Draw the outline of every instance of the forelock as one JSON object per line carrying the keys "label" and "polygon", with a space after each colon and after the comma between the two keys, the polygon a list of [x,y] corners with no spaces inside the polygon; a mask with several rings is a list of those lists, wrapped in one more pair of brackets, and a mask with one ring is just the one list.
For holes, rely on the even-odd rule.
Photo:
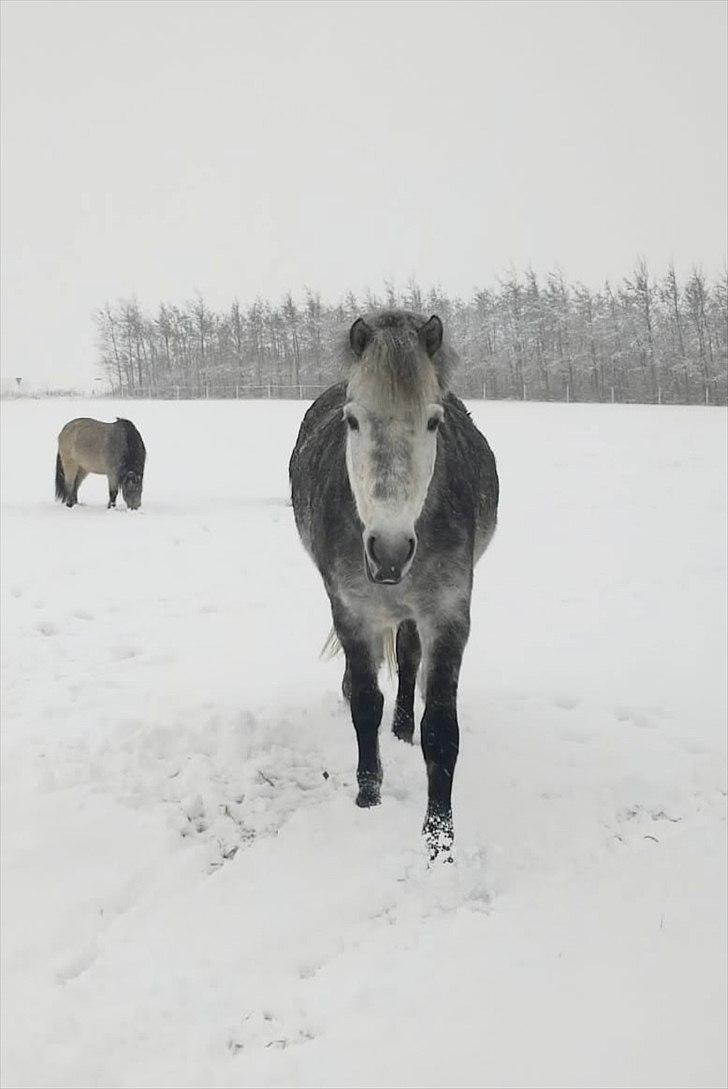
{"label": "forelock", "polygon": [[423,322],[407,312],[383,312],[365,319],[374,333],[361,358],[353,362],[349,386],[350,395],[358,399],[400,412],[422,413],[427,404],[439,399],[443,388],[436,364],[426,353],[419,342],[418,330]]}

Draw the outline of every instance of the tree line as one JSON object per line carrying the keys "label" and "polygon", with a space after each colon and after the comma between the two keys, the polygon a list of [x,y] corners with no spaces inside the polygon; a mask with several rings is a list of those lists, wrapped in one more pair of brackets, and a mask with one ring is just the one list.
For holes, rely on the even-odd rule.
{"label": "tree line", "polygon": [[477,291],[468,299],[452,298],[439,288],[425,292],[413,281],[402,291],[387,283],[381,297],[371,293],[357,298],[351,291],[333,306],[309,290],[300,303],[289,294],[278,304],[259,298],[243,309],[236,299],[226,310],[215,311],[199,296],[184,305],[162,303],[154,313],[144,312],[135,299],[121,300],[95,312],[100,366],[115,395],[138,397],[312,397],[340,376],[339,347],[342,333],[357,316],[379,307],[404,307],[427,315],[437,312],[461,358],[453,385],[460,396],[510,399],[690,403],[725,403],[727,398],[728,276],[711,283],[697,267],[682,283],[672,266],[657,280],[641,259],[629,277],[596,292],[555,272],[540,278],[531,270],[502,276],[494,286]]}

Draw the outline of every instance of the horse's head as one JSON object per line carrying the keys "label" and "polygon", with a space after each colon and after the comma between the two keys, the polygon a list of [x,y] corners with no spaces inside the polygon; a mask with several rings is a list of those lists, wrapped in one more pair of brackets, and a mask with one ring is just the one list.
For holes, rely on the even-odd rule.
{"label": "horse's head", "polygon": [[435,360],[442,344],[443,326],[436,315],[425,321],[401,312],[379,315],[375,324],[359,319],[351,327],[349,340],[354,359],[343,415],[347,425],[346,458],[348,476],[363,529],[364,558],[369,579],[380,584],[397,584],[406,576],[413,562],[417,545],[415,525],[423,509],[435,466],[438,427],[443,417],[442,392]]}
{"label": "horse's head", "polygon": [[130,470],[122,475],[121,484],[122,494],[125,502],[128,508],[135,510],[139,508],[141,504],[143,480],[142,474],[136,471]]}

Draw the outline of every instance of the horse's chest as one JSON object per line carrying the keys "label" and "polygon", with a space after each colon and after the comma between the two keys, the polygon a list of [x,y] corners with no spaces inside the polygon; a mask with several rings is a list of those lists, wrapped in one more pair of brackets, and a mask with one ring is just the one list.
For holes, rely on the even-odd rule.
{"label": "horse's chest", "polygon": [[378,586],[368,581],[365,577],[344,587],[340,592],[340,596],[351,612],[359,617],[369,626],[375,629],[387,628],[410,619],[420,621],[440,605],[444,593],[447,597],[447,585],[433,577],[434,572],[425,584],[421,578],[409,576],[398,586]]}
{"label": "horse's chest", "polygon": [[360,582],[350,583],[340,591],[341,598],[350,611],[374,628],[387,627],[413,617],[416,612],[416,603],[412,594],[402,587],[386,586],[376,586],[364,578]]}
{"label": "horse's chest", "polygon": [[364,624],[376,630],[398,625],[404,620],[412,619],[419,623],[434,614],[445,614],[460,609],[469,592],[472,570],[465,557],[456,554],[446,557],[433,554],[416,559],[411,572],[399,585],[378,586],[367,579],[362,566],[361,576],[350,569],[347,577],[339,585],[337,594],[353,615],[359,616]]}

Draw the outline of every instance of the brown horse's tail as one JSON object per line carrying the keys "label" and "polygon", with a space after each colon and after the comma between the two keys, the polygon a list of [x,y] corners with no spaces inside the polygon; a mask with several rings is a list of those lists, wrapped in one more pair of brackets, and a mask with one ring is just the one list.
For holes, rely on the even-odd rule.
{"label": "brown horse's tail", "polygon": [[55,485],[55,496],[57,501],[65,501],[67,498],[67,493],[65,477],[60,454],[58,452],[56,460]]}

